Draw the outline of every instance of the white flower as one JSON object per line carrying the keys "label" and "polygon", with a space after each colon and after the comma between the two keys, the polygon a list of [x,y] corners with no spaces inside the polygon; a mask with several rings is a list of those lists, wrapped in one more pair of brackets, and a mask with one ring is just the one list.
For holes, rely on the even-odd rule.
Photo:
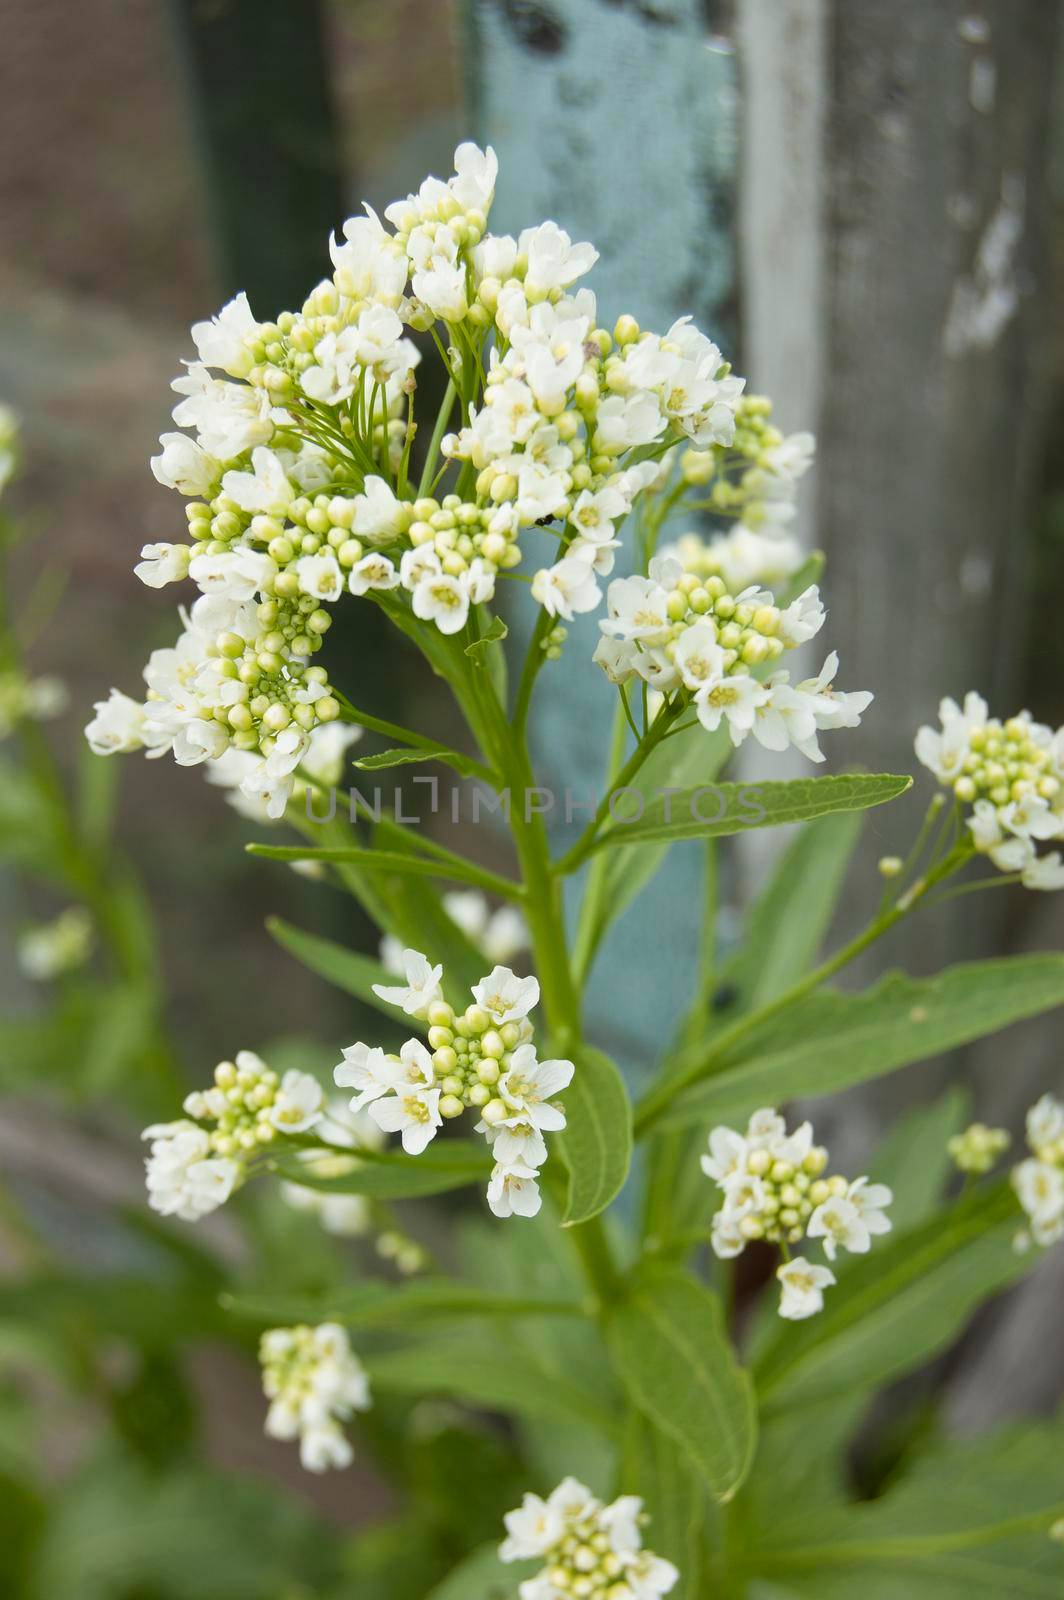
{"label": "white flower", "polygon": [[1027,861],[1022,870],[1022,885],[1035,890],[1052,891],[1064,889],[1064,859],[1059,851],[1054,851]]}
{"label": "white flower", "polygon": [[416,1155],[424,1150],[442,1124],[442,1118],[439,1111],[440,1088],[417,1085],[410,1085],[382,1098],[373,1099],[368,1108],[368,1113],[382,1130],[392,1133],[401,1132],[403,1150],[408,1154]]}
{"label": "white flower", "polygon": [[812,1263],[800,1256],[778,1266],[776,1275],[782,1286],[779,1315],[788,1320],[802,1320],[818,1313],[823,1309],[823,1290],[836,1282],[835,1276],[828,1267]]}
{"label": "white flower", "polygon": [[1064,1172],[1058,1167],[1032,1157],[1017,1165],[1011,1173],[1012,1184],[1023,1208],[1033,1224],[1051,1227],[1064,1217]]}
{"label": "white flower", "polygon": [[209,1134],[193,1122],[178,1121],[168,1124],[155,1124],[144,1130],[142,1137],[151,1141],[151,1151],[146,1163],[146,1180],[150,1208],[165,1216],[174,1215],[186,1221],[198,1220],[226,1202],[240,1178],[241,1170],[238,1162],[213,1154]]}
{"label": "white flower", "polygon": [[154,477],[163,485],[177,490],[187,497],[208,497],[215,487],[221,470],[219,462],[183,433],[172,432],[161,435],[162,452],[149,460]]}
{"label": "white flower", "polygon": [[[867,1177],[860,1177],[849,1184],[847,1198],[858,1210],[867,1233],[874,1236],[891,1232],[892,1224],[884,1209],[893,1202],[893,1194],[889,1187],[881,1184],[870,1184]],[[806,1124],[809,1129],[811,1142],[811,1126]]]}
{"label": "white flower", "polygon": [[[302,1132],[315,1125],[321,1117],[325,1099],[320,1084],[309,1074],[292,1068],[284,1074],[270,1112],[270,1121],[279,1131],[290,1134]],[[239,1067],[240,1056],[236,1060]]]}
{"label": "white flower", "polygon": [[1051,1094],[1046,1093],[1029,1109],[1026,1119],[1026,1136],[1031,1149],[1037,1154],[1048,1147],[1064,1140],[1064,1105]]}
{"label": "white flower", "polygon": [[657,397],[649,392],[638,391],[628,396],[611,395],[600,404],[595,415],[594,445],[605,454],[616,455],[632,447],[649,444],[657,440],[667,425]]}
{"label": "white flower", "polygon": [[545,1556],[563,1537],[566,1525],[560,1506],[531,1493],[525,1493],[521,1507],[506,1514],[503,1521],[508,1534],[500,1549],[498,1558],[505,1563]]}
{"label": "white flower", "polygon": [[359,1113],[374,1100],[388,1093],[395,1086],[396,1064],[393,1058],[389,1058],[382,1049],[359,1043],[343,1048],[343,1061],[334,1068],[334,1080],[338,1087],[353,1088],[359,1092],[349,1102],[350,1112]]}
{"label": "white flower", "polygon": [[704,681],[694,697],[694,704],[699,723],[709,732],[716,731],[723,719],[727,721],[729,732],[733,745],[738,746],[754,728],[758,710],[768,700],[768,690],[748,674],[718,673]]}
{"label": "white flower", "polygon": [[362,494],[355,494],[355,512],[352,530],[361,538],[384,544],[399,537],[406,525],[406,511],[402,501],[398,501],[383,478],[367,477],[362,487]]}
{"label": "white flower", "polygon": [[[823,1238],[825,1254],[834,1262],[838,1248],[842,1247],[854,1253],[866,1253],[870,1248],[872,1231],[867,1218],[858,1204],[847,1196],[833,1195],[813,1211],[806,1230],[809,1238]],[[873,1217],[883,1214],[874,1212]],[[886,1231],[877,1227],[876,1231]]]}
{"label": "white flower", "polygon": [[467,621],[470,602],[468,589],[461,579],[442,572],[438,574],[427,574],[420,579],[413,591],[411,603],[414,615],[422,620],[434,622],[441,633],[449,635],[460,631]]}
{"label": "white flower", "polygon": [[204,594],[220,596],[235,602],[250,600],[265,589],[277,573],[276,563],[266,554],[246,547],[240,547],[212,555],[204,554],[193,557],[188,567],[188,574]]}
{"label": "white flower", "polygon": [[602,668],[610,682],[620,686],[629,681],[635,672],[636,645],[627,641],[611,639],[603,636],[599,641],[591,659]]}
{"label": "white flower", "polygon": [[748,1149],[747,1141],[737,1132],[725,1126],[713,1128],[709,1136],[709,1155],[703,1154],[699,1161],[704,1173],[723,1186],[736,1175],[745,1172]]}
{"label": "white flower", "polygon": [[787,643],[795,646],[809,640],[819,632],[826,618],[826,613],[820,599],[818,587],[812,584],[789,606],[780,613],[778,636]]}
{"label": "white flower", "polygon": [[272,437],[280,414],[274,410],[269,392],[243,383],[231,383],[213,376],[205,365],[191,362],[185,375],[174,380],[171,387],[186,397],[175,406],[172,416],[180,426],[195,428],[199,445],[210,455],[222,461],[232,460],[257,446],[268,443]]}
{"label": "white flower", "polygon": [[812,464],[816,446],[815,436],[809,432],[797,432],[786,437],[777,444],[763,451],[760,458],[760,465],[775,476],[792,483],[804,476]]}
{"label": "white flower", "polygon": [[711,1226],[711,1247],[719,1259],[731,1259],[741,1254],[746,1246],[747,1240],[740,1227],[741,1219],[725,1205],[714,1214]]}
{"label": "white flower", "polygon": [[402,966],[406,981],[405,985],[393,987],[373,984],[373,992],[387,1003],[399,1007],[408,1015],[414,1017],[424,1017],[432,1003],[441,998],[440,982],[443,971],[442,965],[432,966],[423,954],[408,948],[402,954]]}
{"label": "white flower", "polygon": [[601,598],[601,590],[597,582],[593,565],[577,556],[567,556],[549,568],[539,570],[533,577],[531,588],[532,597],[552,616],[571,621],[576,614],[582,614],[595,609]]}
{"label": "white flower", "polygon": [[222,481],[223,490],[245,511],[273,516],[283,516],[297,496],[281,459],[276,452],[264,446],[259,446],[252,453],[253,472],[237,471],[226,472]]}
{"label": "white flower", "polygon": [[345,587],[345,577],[335,556],[330,552],[322,552],[318,554],[301,556],[293,565],[299,581],[300,588],[303,593],[319,600],[332,601],[339,598]]}
{"label": "white flower", "polygon": [[1035,840],[1046,840],[1059,837],[1062,830],[1061,818],[1051,810],[1048,801],[1036,794],[1027,794],[1022,799],[1008,803],[998,809],[998,816],[1001,826],[1018,837]]}
{"label": "white flower", "polygon": [[371,590],[387,591],[399,586],[400,578],[391,559],[384,555],[376,552],[372,552],[355,563],[351,570],[349,578],[349,587],[352,594],[361,595]]}
{"label": "white flower", "polygon": [[455,176],[448,182],[451,192],[465,209],[487,213],[492,203],[498,171],[498,158],[491,145],[482,150],[472,141],[465,141],[456,148],[454,155]]}
{"label": "white flower", "polygon": [[98,755],[132,751],[143,746],[142,732],[145,718],[145,706],[113,688],[108,700],[94,703],[95,717],[86,727],[85,736],[93,752]]}
{"label": "white flower", "polygon": [[514,1215],[529,1217],[536,1215],[540,1210],[542,1202],[535,1169],[518,1162],[508,1166],[497,1163],[493,1169],[487,1189],[487,1198],[490,1209],[496,1217],[504,1218]]}
{"label": "white flower", "polygon": [[498,1081],[499,1093],[520,1116],[508,1120],[528,1123],[542,1131],[557,1131],[565,1126],[565,1116],[560,1107],[550,1103],[550,1098],[565,1089],[571,1081],[575,1070],[573,1063],[567,1060],[537,1061],[535,1047],[528,1042],[517,1046],[513,1052],[508,1070]]}
{"label": "white flower", "polygon": [[497,1026],[522,1020],[539,1003],[540,989],[538,979],[533,976],[519,978],[507,967],[499,965],[493,968],[492,972],[472,988],[473,997],[489,1015]]}
{"label": "white flower", "polygon": [[963,762],[969,751],[971,734],[975,729],[983,727],[987,720],[988,708],[984,699],[973,691],[966,695],[963,710],[950,698],[944,698],[939,705],[941,732],[928,726],[921,727],[917,733],[914,746],[917,757],[943,783],[952,783],[959,775]]}
{"label": "white flower", "polygon": [[254,356],[249,346],[249,336],[256,334],[258,326],[251,312],[246,294],[240,293],[227,303],[213,319],[194,324],[191,331],[201,361],[205,366],[222,369],[237,378],[246,378],[254,364]]}
{"label": "white flower", "polygon": [[147,544],[141,549],[141,560],[133,569],[136,576],[149,587],[160,588],[185,578],[189,567],[190,547],[186,545],[159,542]]}
{"label": "white flower", "polygon": [[523,231],[518,238],[518,249],[527,259],[528,264],[524,278],[525,292],[539,295],[566,288],[592,268],[598,258],[598,251],[589,243],[573,244],[568,234],[551,220]]}
{"label": "white flower", "polygon": [[393,306],[398,304],[406,284],[408,268],[405,256],[400,246],[384,228],[375,213],[367,207],[368,215],[349,219],[342,228],[346,243],[341,244],[333,237],[330,246],[337,287],[353,300],[365,300]]}
{"label": "white flower", "polygon": [[671,627],[668,611],[668,594],[663,586],[649,577],[635,576],[611,582],[607,594],[607,618],[598,624],[603,634],[626,641],[638,641],[648,646],[661,645],[667,641]]}

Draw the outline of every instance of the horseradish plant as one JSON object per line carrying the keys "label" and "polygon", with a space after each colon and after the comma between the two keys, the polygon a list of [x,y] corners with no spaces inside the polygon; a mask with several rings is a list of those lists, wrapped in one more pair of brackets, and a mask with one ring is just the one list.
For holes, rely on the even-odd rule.
{"label": "horseradish plant", "polygon": [[[348,222],[330,245],[334,271],[299,308],[261,322],[243,294],[191,331],[197,354],[173,385],[181,397],[152,471],[185,500],[186,537],[145,545],[136,572],[149,587],[182,585],[181,633],[147,662],[143,700],[114,690],[86,731],[99,754],[137,749],[205,768],[248,816],[294,826],[303,842],[252,847],[349,890],[381,926],[382,965],[290,927],[276,930],[295,955],[384,1013],[379,1029],[345,1043],[334,1076],[347,1131],[314,1075],[239,1053],[185,1100],[183,1117],[149,1128],[148,1195],[156,1211],[195,1221],[260,1176],[320,1197],[421,1197],[475,1184],[497,1221],[489,1272],[362,1288],[261,1336],[270,1433],[298,1440],[310,1470],[348,1463],[347,1421],[378,1389],[455,1396],[557,1426],[551,1449],[524,1454],[535,1477],[499,1548],[472,1551],[439,1594],[640,1600],[663,1594],[849,1595],[856,1581],[943,1595],[962,1568],[995,1594],[1058,1559],[1047,1536],[1064,1512],[1064,1479],[1053,1431],[1022,1434],[998,1491],[994,1453],[948,1462],[949,1495],[897,1488],[879,1504],[851,1505],[830,1463],[872,1390],[950,1344],[977,1303],[1015,1277],[1064,1229],[1064,1107],[1049,1095],[1030,1113],[1030,1153],[1008,1180],[970,1186],[1001,1156],[1005,1135],[929,1113],[931,1137],[898,1139],[864,1175],[839,1172],[808,1120],[788,1124],[779,1109],[927,1058],[1064,1000],[1064,962],[1052,955],[991,961],[845,994],[825,986],[855,956],[916,909],[1007,879],[1041,890],[1064,883],[1060,853],[1042,845],[1064,836],[1064,738],[1022,713],[999,723],[977,695],[941,705],[942,732],[921,729],[915,752],[940,782],[908,857],[883,859],[884,899],[856,939],[815,965],[862,810],[902,795],[907,775],[813,776],[746,786],[718,781],[725,760],[746,741],[821,763],[820,737],[857,725],[873,696],[837,688],[835,652],[796,669],[791,653],[823,630],[817,558],[805,560],[787,528],[813,439],[781,434],[711,341],[684,316],[659,335],[625,315],[605,327],[585,280],[598,254],[548,220],[511,237],[488,232],[497,158],[465,143],[450,179]],[[659,1016],[661,1052],[633,1112],[622,1075],[584,1033],[582,993],[609,924],[680,838],[705,840],[707,928],[701,979],[687,1018]],[[570,850],[552,854],[525,735],[539,674],[593,671],[566,643],[568,621],[597,613],[596,663],[618,694],[611,758],[597,811]],[[364,732],[389,741],[360,767],[442,762],[507,814],[518,871],[510,878],[357,801],[350,822],[328,802]],[[365,713],[359,685],[334,680],[319,653],[335,623],[357,630],[369,605],[384,613],[449,688],[469,732],[466,750]],[[716,838],[778,823],[804,823],[749,923],[749,944],[719,963],[713,911]],[[511,693],[499,600],[523,583],[539,611]],[[575,929],[562,917],[563,880],[585,869]],[[443,365],[436,419],[423,419],[424,367]],[[968,1176],[961,1199],[937,1205],[950,1159]],[[642,1201],[604,1218],[630,1173]],[[382,1348],[371,1327],[391,1322],[401,1335]]]}

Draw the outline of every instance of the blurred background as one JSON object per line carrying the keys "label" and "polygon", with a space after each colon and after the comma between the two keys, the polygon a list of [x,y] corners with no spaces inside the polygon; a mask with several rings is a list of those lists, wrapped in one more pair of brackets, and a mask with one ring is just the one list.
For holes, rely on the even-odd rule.
{"label": "blurred background", "polygon": [[[10,954],[19,935],[71,903],[10,764],[0,793],[0,1091],[0,1361],[0,1564],[13,1594],[95,1600],[332,1594],[337,1572],[356,1573],[360,1597],[388,1593],[369,1569],[347,1566],[346,1532],[387,1516],[394,1492],[368,1468],[323,1487],[300,1475],[287,1449],[262,1440],[257,1373],[213,1320],[218,1264],[274,1283],[297,1248],[302,1275],[357,1272],[357,1251],[256,1200],[236,1223],[182,1248],[143,1216],[137,1127],[172,1110],[175,1090],[243,1046],[305,1063],[314,1038],[325,1068],[354,1029],[353,1006],[292,962],[262,930],[270,912],[371,950],[373,936],[351,908],[293,874],[242,855],[251,830],[195,772],[132,758],[82,778],[81,726],[113,683],[136,694],[147,653],[174,638],[173,606],[131,575],[142,542],[173,537],[175,502],[146,465],[171,411],[170,381],[190,349],[188,327],[244,288],[260,317],[299,303],[328,266],[327,237],[365,198],[378,207],[449,166],[459,138],[494,143],[501,160],[495,232],[550,216],[602,252],[593,280],[607,324],[623,309],[655,328],[688,311],[775,407],[783,429],[813,428],[820,451],[801,506],[802,538],[827,552],[826,595],[847,684],[875,689],[875,711],[845,744],[845,761],[909,771],[913,731],[943,696],[977,686],[1003,715],[1022,705],[1054,726],[1064,720],[1064,339],[1064,134],[1061,123],[1061,5],[1048,0],[460,0],[80,0],[0,1],[6,88],[0,100],[0,396],[22,419],[24,468],[4,507],[36,536],[14,551],[3,600],[21,628],[30,669],[66,683],[70,710],[46,731],[62,781],[77,785],[96,855],[73,872],[88,903],[101,874],[119,874],[122,924],[105,931],[112,973],[53,986],[33,981]],[[659,882],[620,919],[591,997],[601,1039],[636,1076],[656,1043],[646,992],[679,1012],[693,975],[690,861],[678,848]],[[991,1309],[939,1378],[957,1427],[1051,1405],[1064,1389],[1060,1355],[1043,1336],[1064,1281],[1053,1255],[1023,1289]],[[1060,1081],[1059,1025],[1053,1019],[837,1104],[830,1137],[856,1163],[896,1112],[963,1073],[985,1120],[1014,1124],[1035,1093]],[[960,956],[1060,946],[1063,897],[1006,892],[909,930],[876,960],[926,972]],[[594,623],[570,642],[571,673],[544,673],[534,732],[543,769],[558,787],[594,788],[604,747],[603,684],[574,670]],[[371,710],[429,727],[423,679],[387,640],[369,634],[344,645]],[[875,859],[910,839],[927,797],[918,792],[869,823],[838,934],[876,897]],[[116,1312],[60,1290],[70,1260],[91,1274],[165,1284],[153,1310],[141,1288]],[[433,1445],[392,1475],[419,1482],[447,1525],[447,1416],[424,1430]],[[759,849],[728,863],[734,924],[767,862]],[[178,1579],[182,1519],[194,1519],[200,1567]],[[54,1283],[27,1317],[19,1285],[36,1274]],[[503,1473],[490,1430],[482,1438],[485,1479]],[[646,981],[617,995],[617,972],[636,960]],[[281,1513],[273,1490],[286,1481],[297,1495]],[[131,1525],[167,1528],[153,1547]]]}

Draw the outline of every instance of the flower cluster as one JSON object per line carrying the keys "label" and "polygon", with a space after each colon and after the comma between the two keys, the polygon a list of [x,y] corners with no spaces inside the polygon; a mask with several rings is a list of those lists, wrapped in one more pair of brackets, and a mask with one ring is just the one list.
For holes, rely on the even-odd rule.
{"label": "flower cluster", "polygon": [[775,589],[785,585],[803,565],[804,553],[798,541],[789,535],[770,536],[753,530],[740,522],[730,529],[707,540],[699,533],[689,532],[661,547],[658,555],[678,561],[685,574],[697,578],[702,586],[710,578],[720,578],[729,594],[738,595],[753,586]]}
{"label": "flower cluster", "polygon": [[760,680],[754,671],[815,636],[826,618],[815,584],[785,608],[776,607],[771,592],[752,586],[732,595],[721,576],[686,570],[679,559],[665,554],[650,561],[649,575],[617,580],[610,584],[607,600],[608,617],[599,624],[603,636],[594,656],[612,682],[621,685],[637,677],[661,695],[676,691],[682,705],[692,707],[700,724],[711,733],[725,723],[735,747],[751,734],[767,749],[779,751],[792,745],[814,761],[824,760],[816,737],[820,730],[856,725],[873,696],[869,692],[843,693],[832,688],[839,658],[830,653],[818,677],[792,685],[786,668]]}
{"label": "flower cluster", "polygon": [[299,1437],[301,1465],[313,1473],[348,1466],[354,1454],[341,1426],[356,1411],[367,1410],[371,1404],[368,1378],[362,1365],[352,1350],[343,1326],[327,1323],[312,1327],[306,1325],[268,1330],[261,1338],[260,1349],[264,1392],[270,1404],[264,1429],[270,1437],[286,1441]]}
{"label": "flower cluster", "polygon": [[869,1251],[872,1236],[889,1232],[891,1224],[883,1209],[893,1201],[891,1191],[884,1185],[870,1184],[865,1176],[851,1181],[840,1175],[825,1176],[829,1153],[813,1143],[813,1128],[808,1121],[789,1133],[782,1115],[768,1107],[752,1114],[745,1135],[721,1125],[709,1135],[709,1153],[701,1157],[702,1170],[721,1188],[724,1201],[712,1220],[712,1247],[722,1260],[740,1255],[751,1241],[763,1240],[781,1246],[787,1258],[776,1273],[782,1285],[780,1316],[798,1321],[823,1309],[823,1289],[836,1281],[829,1268],[811,1263],[803,1257],[789,1258],[789,1247],[804,1239],[822,1239],[825,1255],[833,1262],[840,1247],[857,1254]]}
{"label": "flower cluster", "polygon": [[296,770],[310,751],[313,733],[332,724],[341,712],[322,667],[306,665],[285,634],[293,624],[280,622],[281,609],[273,600],[261,603],[204,595],[183,616],[184,630],[173,647],[154,651],[143,673],[148,693],[143,704],[113,689],[108,701],[96,703],[96,716],[86,729],[86,738],[97,755],[144,748],[153,758],[171,752],[179,765],[188,766],[235,755],[245,763],[239,789],[274,818],[282,816],[294,785]]}
{"label": "flower cluster", "polygon": [[548,1156],[544,1134],[565,1127],[565,1113],[553,1098],[568,1086],[575,1068],[569,1060],[538,1060],[529,1013],[539,1001],[539,982],[534,977],[520,978],[501,965],[472,988],[473,1003],[459,1016],[441,995],[442,966],[432,966],[422,953],[403,951],[404,985],[374,985],[374,993],[409,1016],[428,1022],[428,1048],[415,1037],[404,1043],[397,1057],[359,1042],[345,1049],[334,1074],[337,1085],[357,1091],[349,1103],[353,1112],[365,1110],[382,1131],[401,1134],[403,1149],[414,1156],[425,1149],[443,1123],[472,1109],[481,1115],[475,1130],[485,1135],[495,1162],[486,1194],[495,1216],[535,1215],[542,1204],[536,1174]]}
{"label": "flower cluster", "polygon": [[[441,897],[441,903],[448,916],[491,963],[506,965],[518,954],[529,948],[529,932],[524,916],[516,907],[506,905],[493,910],[485,896],[476,890],[446,891]],[[402,974],[405,948],[401,941],[387,934],[380,942],[380,961],[389,973]]]}
{"label": "flower cluster", "polygon": [[989,1127],[977,1121],[950,1138],[947,1146],[948,1154],[959,1171],[971,1175],[982,1175],[988,1172],[1008,1147],[1011,1138],[1005,1129]]}
{"label": "flower cluster", "polygon": [[1064,1237],[1064,1103],[1047,1093],[1029,1110],[1026,1121],[1027,1141],[1032,1155],[1014,1168],[1011,1177],[1013,1187],[1029,1220],[1031,1236],[1036,1244],[1046,1246]]}
{"label": "flower cluster", "polygon": [[989,717],[985,699],[971,691],[960,706],[948,697],[939,706],[940,729],[920,727],[915,740],[915,755],[962,804],[971,808],[966,819],[974,845],[1002,871],[1019,874],[1025,887],[1050,891],[1064,887],[1064,860],[1059,850],[1038,854],[1038,842],[1064,839],[1064,733],[1036,722],[1024,711],[1004,722]]}
{"label": "flower cluster", "polygon": [[31,679],[19,670],[0,672],[0,740],[9,737],[19,723],[25,720],[36,721],[48,720],[62,713],[66,706],[68,698],[66,687],[61,680],[50,674]]}
{"label": "flower cluster", "polygon": [[94,930],[91,916],[85,907],[71,906],[62,911],[52,922],[26,929],[19,936],[16,949],[18,964],[23,973],[37,982],[47,981],[86,963],[93,949]]}
{"label": "flower cluster", "polygon": [[246,1177],[253,1156],[281,1136],[302,1133],[320,1121],[324,1102],[321,1087],[311,1075],[292,1069],[280,1077],[251,1051],[240,1051],[233,1062],[224,1061],[215,1068],[213,1085],[207,1090],[190,1092],[183,1104],[188,1119],[148,1127],[142,1136],[151,1142],[146,1178],[150,1206],[158,1212],[193,1222],[223,1204]]}
{"label": "flower cluster", "polygon": [[542,1558],[543,1571],[519,1585],[520,1600],[651,1600],[671,1592],[681,1575],[672,1563],[641,1547],[642,1499],[625,1495],[605,1505],[575,1479],[567,1478],[545,1499],[527,1492],[520,1508],[505,1515],[507,1535],[498,1553],[503,1563]]}

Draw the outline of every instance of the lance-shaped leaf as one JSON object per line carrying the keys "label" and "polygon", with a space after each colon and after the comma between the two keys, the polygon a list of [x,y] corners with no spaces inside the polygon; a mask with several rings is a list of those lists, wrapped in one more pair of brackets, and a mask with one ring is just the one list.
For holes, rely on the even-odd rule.
{"label": "lance-shaped leaf", "polygon": [[740,833],[750,829],[793,824],[833,813],[861,810],[891,801],[910,788],[913,779],[903,774],[854,774],[800,779],[788,782],[712,783],[656,796],[626,822],[627,802],[618,799],[613,823],[595,842],[594,849],[652,841],[715,837]]}
{"label": "lance-shaped leaf", "polygon": [[521,886],[506,878],[454,856],[418,855],[353,846],[320,847],[302,846],[281,846],[253,843],[246,846],[248,853],[267,859],[285,862],[302,861],[317,861],[361,867],[375,873],[434,878],[470,884],[509,899],[520,898]]}
{"label": "lance-shaped leaf", "polygon": [[755,1374],[760,1399],[767,1408],[781,1410],[882,1383],[916,1367],[947,1346],[959,1334],[975,1307],[1029,1269],[1033,1253],[1018,1255],[1012,1244],[1022,1216],[1008,1185],[1001,1184],[980,1192],[914,1231],[875,1246],[868,1256],[846,1264],[835,1286],[826,1291],[824,1312],[802,1323],[781,1323],[778,1334],[756,1361]]}
{"label": "lance-shaped leaf", "polygon": [[[266,923],[267,930],[280,945],[317,975],[349,994],[391,1017],[395,1016],[395,1008],[379,998],[373,991],[373,984],[387,985],[395,982],[395,977],[378,962],[358,952],[352,951],[333,941],[304,931],[276,917],[269,917]],[[417,1031],[423,1031],[425,1024],[416,1019],[410,1019],[410,1025]]]}
{"label": "lance-shaped leaf", "polygon": [[684,1453],[715,1499],[729,1501],[745,1478],[752,1461],[756,1439],[756,1412],[750,1376],[739,1367],[726,1330],[719,1298],[681,1268],[659,1266],[640,1274],[631,1292],[611,1313],[606,1333],[614,1363],[636,1407]]}
{"label": "lance-shaped leaf", "polygon": [[389,769],[398,766],[437,762],[451,768],[462,776],[485,778],[490,781],[492,776],[490,770],[474,758],[443,745],[427,745],[419,747],[400,747],[388,749],[356,760],[353,764],[359,769],[370,772]]}
{"label": "lance-shaped leaf", "polygon": [[329,1150],[330,1164],[343,1169],[324,1177],[314,1172],[315,1163],[302,1162],[295,1153],[276,1155],[272,1168],[284,1179],[324,1193],[359,1194],[377,1198],[401,1199],[439,1194],[475,1184],[486,1184],[490,1173],[490,1159],[483,1143],[476,1140],[448,1139],[430,1147],[415,1157],[398,1152]]}
{"label": "lance-shaped leaf", "polygon": [[614,1062],[597,1049],[585,1047],[578,1051],[573,1079],[563,1096],[567,1128],[554,1139],[569,1170],[568,1196],[562,1225],[576,1225],[602,1212],[623,1186],[630,1166],[632,1146],[632,1107],[622,1078]]}
{"label": "lance-shaped leaf", "polygon": [[[863,995],[822,994],[776,1019],[768,1033],[754,1036],[746,1046],[746,1059],[718,1070],[705,1081],[679,1094],[661,1117],[665,1126],[703,1121],[707,1126],[798,1097],[833,1093],[928,1058],[1064,1003],[1064,954],[1038,954],[956,965],[927,980],[891,973]],[[715,1064],[707,1057],[707,1074]]]}
{"label": "lance-shaped leaf", "polygon": [[498,1293],[458,1279],[421,1278],[404,1284],[372,1282],[329,1289],[318,1294],[241,1293],[221,1296],[224,1308],[257,1322],[280,1325],[334,1321],[353,1328],[444,1321],[457,1318],[579,1315],[583,1308],[578,1300],[548,1299],[544,1297]]}

